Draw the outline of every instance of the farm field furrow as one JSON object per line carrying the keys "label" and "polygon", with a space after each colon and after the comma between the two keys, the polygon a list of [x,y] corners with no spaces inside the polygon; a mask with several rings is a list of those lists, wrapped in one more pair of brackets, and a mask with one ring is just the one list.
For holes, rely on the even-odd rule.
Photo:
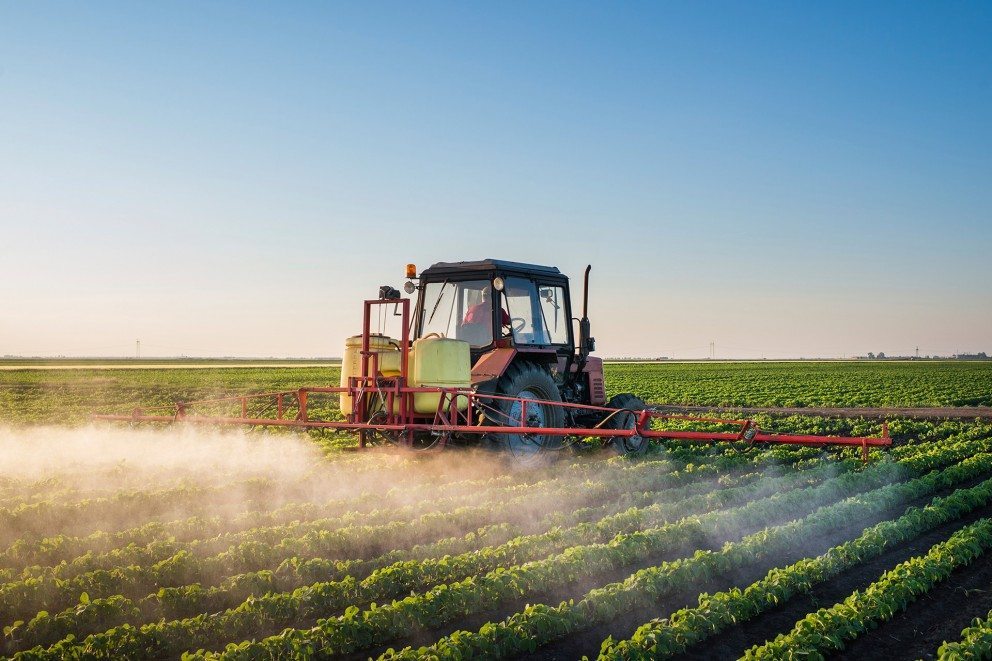
{"label": "farm field furrow", "polygon": [[775,568],[748,586],[699,596],[699,603],[643,624],[626,640],[605,642],[600,652],[600,659],[665,658],[710,658],[714,655],[732,656],[764,640],[768,632],[791,624],[811,609],[810,604],[834,601],[871,582],[882,571],[917,554],[921,549],[944,540],[957,529],[989,514],[992,501],[992,478],[969,488],[959,488],[948,496],[934,498],[925,508],[908,510],[901,517],[866,528],[858,538],[831,548],[820,556],[806,558],[786,567]]}
{"label": "farm field furrow", "polygon": [[[613,642],[637,636],[640,618],[664,614],[670,618],[676,613],[683,613],[697,628],[712,632],[711,626],[720,624],[708,619],[709,611],[700,614],[699,600],[706,594],[726,595],[771,575],[778,569],[828,551],[828,545],[850,543],[863,529],[863,525],[875,523],[898,515],[904,508],[897,507],[861,523],[850,524],[823,537],[808,540],[803,544],[773,555],[763,561],[738,567],[729,572],[718,572],[708,580],[665,596],[655,602],[650,609],[636,612],[637,620],[624,615],[566,638],[558,639],[530,654],[533,658],[544,659],[574,658],[584,655],[594,659]],[[748,647],[791,627],[797,619],[816,607],[803,609],[804,601],[794,604],[798,610],[796,615],[782,619],[781,608],[759,613],[750,630],[754,638],[738,644],[737,636],[741,634],[734,626],[724,635],[717,635],[674,655],[651,653],[638,657],[638,648],[622,648],[627,655],[606,658],[736,658]],[[952,532],[966,523],[954,522],[944,526],[934,536],[935,541],[943,541]],[[987,505],[966,517],[970,521],[992,514],[992,507]],[[738,622],[748,625],[744,615]],[[861,574],[860,568],[850,572]],[[671,633],[686,633],[680,630]]]}
{"label": "farm field furrow", "polygon": [[[76,602],[76,597],[84,591],[94,596],[110,596],[106,592],[129,587],[128,596],[140,597],[140,591],[155,586],[175,586],[178,579],[188,583],[196,579],[209,586],[209,576],[225,577],[266,567],[275,568],[282,562],[292,559],[324,558],[333,560],[364,559],[382,553],[392,547],[404,548],[414,540],[441,539],[461,529],[471,530],[491,523],[492,507],[463,508],[440,514],[428,514],[408,522],[398,521],[378,527],[357,526],[285,537],[275,544],[252,539],[231,546],[221,545],[224,550],[200,557],[194,554],[195,546],[177,549],[175,544],[153,544],[148,548],[129,547],[101,556],[85,555],[75,560],[46,569],[27,568],[28,577],[0,585],[0,604],[17,616],[28,615],[23,609],[46,605],[50,608],[62,608]],[[561,498],[560,494],[551,493],[547,504],[536,499],[533,494],[525,494],[505,502],[510,506],[520,505],[519,521],[523,524],[542,512],[554,512],[553,502]],[[597,502],[605,496],[616,497],[615,487],[598,483],[584,482],[578,488],[585,493],[573,499],[573,504]],[[641,486],[662,486],[684,480],[684,470],[654,475],[647,473],[639,477]],[[628,479],[622,482],[627,488],[638,484],[638,480]],[[124,568],[108,574],[107,568],[115,565]],[[22,612],[14,611],[16,602]],[[706,470],[688,473],[693,476]],[[369,538],[377,540],[369,545]]]}
{"label": "farm field furrow", "polygon": [[[887,651],[898,647],[897,653],[918,658],[929,658],[936,655],[938,648],[946,641],[959,640],[963,629],[971,625],[974,618],[985,616],[992,603],[989,587],[992,583],[992,565],[987,555],[954,570],[950,575],[889,620],[879,623],[876,628],[846,643],[844,651],[837,654],[839,658],[854,659],[875,649]],[[926,548],[916,549],[917,554],[926,552]],[[992,518],[992,512],[986,511],[985,518]],[[866,586],[857,586],[862,592]],[[842,594],[835,601],[844,599]]]}
{"label": "farm field furrow", "polygon": [[[441,656],[475,653],[502,657],[534,651],[535,648],[638,609],[650,608],[652,603],[665,596],[711,578],[719,572],[726,572],[802,546],[805,539],[824,535],[844,529],[851,519],[868,520],[942,488],[992,471],[992,455],[985,455],[982,461],[950,468],[905,482],[879,488],[834,504],[821,507],[805,518],[773,526],[739,540],[730,539],[720,550],[697,552],[695,556],[642,569],[623,581],[596,588],[574,603],[563,602],[556,607],[540,604],[531,606],[501,622],[487,624],[477,632],[461,632],[443,639],[427,650],[408,650],[409,658],[437,653]],[[826,483],[825,487],[844,488],[839,477],[835,484]],[[802,510],[785,508],[781,511],[786,516]],[[806,500],[828,502],[821,495]]]}
{"label": "farm field furrow", "polygon": [[992,655],[992,610],[984,617],[975,617],[968,626],[961,631],[960,638],[954,638],[949,642],[945,642],[938,648],[935,657],[942,660],[969,658],[986,658]]}
{"label": "farm field furrow", "polygon": [[[246,522],[242,529],[254,529],[251,534],[257,540],[265,531],[261,528],[287,528],[291,525],[301,528],[309,521],[321,529],[334,528],[328,515],[371,523],[377,520],[408,520],[414,512],[437,511],[506,496],[525,490],[528,494],[541,493],[567,479],[572,486],[575,479],[587,474],[598,482],[609,481],[637,489],[639,482],[628,478],[666,479],[664,475],[679,466],[684,471],[689,460],[672,458],[666,462],[647,462],[631,467],[610,462],[589,474],[589,463],[573,465],[540,482],[510,481],[509,476],[453,482],[442,486],[395,486],[373,498],[371,493],[321,502],[311,486],[296,484],[294,490],[309,496],[308,502],[295,501],[271,509],[274,502],[269,498],[269,508],[239,511],[233,516]],[[43,537],[39,527],[45,523],[16,510],[7,517],[13,535],[17,531],[27,535],[13,542],[0,556],[0,567],[66,560],[85,551],[107,551],[137,543],[150,532],[147,524],[136,529],[109,531],[102,529],[83,540],[61,532],[55,537]],[[152,492],[135,492],[97,501],[45,507],[49,528],[73,518],[76,526],[84,526],[87,521],[126,520],[115,508],[130,510],[136,501],[155,503],[151,508],[168,512],[201,512],[204,493],[185,485],[178,488]],[[168,540],[193,542],[202,540],[202,535],[217,536],[209,534],[210,526],[202,516],[172,521],[168,516],[157,516],[155,526],[160,526]],[[249,506],[265,500],[269,490],[278,486],[268,481],[253,480],[216,489],[239,494],[234,502]],[[734,460],[718,452],[691,458],[694,477],[703,477],[703,471],[726,471]],[[782,461],[771,453],[750,460],[755,466]],[[155,501],[174,499],[177,495],[197,503],[192,507],[170,502],[161,505]],[[30,529],[15,527],[19,519],[30,519]],[[229,532],[235,527],[227,517],[222,529]],[[87,518],[87,510],[92,507],[99,511]],[[45,558],[61,551],[67,546],[61,557]],[[118,545],[105,543],[107,539],[119,539]],[[446,496],[445,490],[455,491],[458,495]],[[92,549],[84,545],[89,541],[96,543]],[[250,487],[252,495],[248,497],[244,494]],[[424,491],[430,488],[430,499]]]}
{"label": "farm field furrow", "polygon": [[[532,526],[485,526],[461,538],[446,538],[435,543],[418,545],[408,552],[394,551],[373,559],[333,562],[305,561],[310,570],[304,574],[297,564],[282,564],[274,570],[263,570],[226,577],[220,585],[207,587],[200,583],[158,590],[137,602],[145,620],[190,616],[203,612],[215,612],[233,608],[250,597],[272,592],[286,592],[307,586],[312,592],[328,581],[361,580],[361,585],[375,584],[374,575],[390,577],[387,583],[393,592],[409,589],[395,579],[395,573],[421,567],[409,560],[434,561],[443,556],[477,554],[489,547],[504,546],[517,558],[530,547],[525,542],[531,537],[535,543],[546,537],[549,543],[560,545],[570,529],[560,526],[577,522],[577,533],[592,524],[603,527],[607,520],[616,520],[615,528],[625,520],[637,521],[648,511],[661,507],[657,501],[661,498],[667,511],[686,511],[716,507],[741,497],[756,475],[747,473],[742,480],[724,480],[717,491],[696,495],[698,484],[658,493],[644,492],[635,500],[624,498],[603,506],[584,508],[566,514],[554,513]],[[790,484],[809,484],[823,478],[815,470],[791,476]],[[439,567],[452,572],[452,561],[441,559]],[[529,529],[550,531],[546,533],[523,536]],[[72,607],[59,616],[71,617]],[[125,621],[138,622],[130,614]],[[432,580],[439,580],[435,570]],[[540,553],[539,547],[529,553]]]}
{"label": "farm field furrow", "polygon": [[[619,536],[609,544],[572,548],[569,553],[477,578],[473,581],[445,586],[419,596],[409,597],[402,602],[361,614],[368,635],[388,637],[398,626],[408,631],[423,627],[429,622],[433,627],[448,613],[465,613],[461,604],[473,603],[472,610],[481,611],[494,607],[509,597],[530,592],[545,593],[565,583],[594,578],[597,574],[649,560],[683,547],[687,539],[702,541],[736,536],[747,526],[753,528],[789,518],[790,514],[802,513],[810,503],[837,497],[860,487],[870,489],[889,480],[883,472],[871,477],[855,474],[838,477],[823,485],[754,502],[736,510],[704,517],[679,525],[646,530],[627,536]],[[346,617],[318,623],[320,645],[338,644],[342,653],[357,651],[349,640],[356,632],[346,634],[359,620]],[[430,620],[419,620],[421,611],[431,613]],[[281,645],[286,636],[277,641],[270,639],[265,643]]]}
{"label": "farm field furrow", "polygon": [[[738,468],[731,468],[728,457],[701,458],[697,464],[675,468],[668,462],[646,462],[606,475],[601,479],[572,483],[567,486],[588,499],[642,497],[636,494],[679,488],[681,493],[688,494],[740,479],[748,479],[748,473],[739,472],[782,463],[773,453],[763,452],[734,460]],[[289,512],[297,517],[289,525],[263,526],[214,535],[213,527],[198,519],[192,519],[191,531],[187,529],[188,544],[181,550],[206,552],[198,555],[208,555],[247,541],[258,542],[270,538],[270,543],[301,538],[314,531],[354,529],[358,525],[381,525],[394,528],[399,524],[412,525],[415,511],[408,508],[351,512],[331,519],[308,520],[298,510]],[[9,566],[24,566],[28,576],[44,575],[49,568],[54,577],[65,578],[73,576],[72,567],[83,563],[100,566],[102,556],[91,548],[79,548],[79,542],[62,536],[34,541],[21,539],[5,552]],[[543,481],[510,490],[500,487],[493,491],[475,490],[469,495],[472,501],[502,499],[505,503],[507,496],[534,498],[545,494],[553,501],[559,501],[561,485],[553,481]],[[429,522],[448,514],[475,517],[480,521],[487,521],[492,508],[475,506],[459,506],[459,501],[453,499],[449,510],[428,509],[420,518]],[[125,537],[124,544],[101,550],[109,562],[122,559],[121,553],[130,553],[136,556],[145,552],[133,537]],[[54,568],[38,565],[40,555],[48,556],[57,551],[62,551]],[[167,535],[167,543],[155,546],[171,552],[178,540]],[[433,508],[444,501],[429,501]],[[95,533],[97,541],[103,538],[102,533]],[[385,523],[376,523],[377,517],[382,517]],[[304,514],[314,515],[310,507]],[[138,529],[136,535],[143,534],[143,527]],[[530,523],[531,517],[519,517]],[[715,480],[715,484],[708,484],[707,479]],[[751,472],[751,480],[758,474]],[[549,506],[551,513],[558,511]]]}
{"label": "farm field furrow", "polygon": [[[309,511],[291,510],[287,512],[288,522],[283,524],[254,526],[240,531],[231,531],[229,526],[211,535],[208,527],[199,522],[200,533],[194,532],[182,550],[207,554],[216,553],[248,540],[272,544],[284,539],[302,536],[312,531],[325,531],[357,526],[386,526],[399,523],[409,523],[418,518],[430,518],[461,511],[488,512],[490,508],[479,509],[474,503],[491,498],[508,498],[519,497],[521,489],[516,487],[503,487],[496,483],[492,489],[483,484],[468,484],[464,494],[445,498],[438,488],[435,492],[437,498],[428,500],[414,490],[410,495],[419,499],[414,504],[363,510],[348,509],[354,505],[351,499],[338,500],[325,503],[313,503]],[[56,564],[65,561],[72,565],[72,553],[90,555],[91,549],[79,549],[77,540],[61,535],[55,538],[42,538],[35,543],[47,554],[63,546],[70,547],[62,558],[56,559]],[[665,462],[647,466],[642,479],[638,482],[637,468],[629,478],[618,472],[606,477],[616,480],[649,484],[669,476],[671,464]],[[4,555],[22,563],[44,561],[32,553],[28,542],[23,537],[20,544],[10,546]],[[556,481],[550,480],[522,486],[528,497],[555,493]],[[126,543],[104,550],[109,554],[124,549],[135,550],[135,538],[128,539],[127,530],[116,533]],[[603,485],[603,481],[587,482],[583,486]],[[174,543],[178,552],[180,545],[174,536],[168,541]],[[69,574],[63,570],[58,575],[65,578]]]}
{"label": "farm field furrow", "polygon": [[805,656],[843,650],[845,641],[854,640],[865,632],[888,620],[948,578],[954,570],[965,566],[983,556],[992,546],[992,518],[983,518],[954,533],[948,540],[935,545],[924,555],[916,556],[888,571],[862,591],[855,591],[842,602],[808,615],[797,623],[790,632],[778,635],[774,640],[747,650],[744,659],[781,658],[786,655],[800,654]]}
{"label": "farm field furrow", "polygon": [[[354,571],[346,579],[303,586],[283,586],[283,590],[297,588],[290,594],[269,594],[255,597],[235,608],[237,604],[221,602],[225,590],[219,589],[206,596],[198,586],[192,586],[182,600],[189,611],[214,613],[225,608],[233,609],[196,624],[199,630],[205,630],[191,640],[218,640],[218,633],[247,636],[259,633],[259,622],[270,621],[269,629],[280,629],[277,618],[271,614],[276,606],[285,626],[344,610],[350,605],[365,606],[372,602],[399,598],[412,591],[423,590],[438,584],[462,579],[501,567],[508,567],[559,552],[570,546],[606,541],[619,534],[628,534],[648,525],[663,524],[684,515],[705,512],[819,482],[829,473],[836,473],[836,466],[818,468],[767,480],[754,485],[726,488],[707,494],[680,498],[671,492],[665,502],[612,514],[608,513],[600,519],[568,528],[557,526],[542,534],[519,535],[501,545],[486,547],[477,545],[470,551],[457,555],[411,562],[399,562],[377,569],[356,584]],[[183,613],[174,607],[167,613],[156,607],[156,595],[151,595],[140,603],[151,604],[151,611],[146,619],[175,618],[193,613]],[[71,619],[73,613],[68,611],[59,615]],[[254,586],[258,594],[264,592],[258,583]],[[138,621],[132,617],[127,620],[136,625]],[[37,644],[44,644],[44,640],[38,637]],[[238,635],[238,627],[245,629]]]}
{"label": "farm field furrow", "polygon": [[[797,650],[842,659],[944,657],[992,648],[991,593],[992,424],[978,420],[890,419],[891,449],[872,448],[863,462],[860,449],[664,441],[639,458],[609,458],[584,441],[557,462],[520,471],[489,452],[448,451],[435,455],[341,451],[354,437],[322,432],[225,433],[169,426],[147,429],[83,424],[88,412],[253,390],[268,391],[337,382],[337,367],[103,369],[0,370],[0,623],[5,634],[1,652],[21,659],[212,658],[485,658],[602,659],[750,657],[780,658]],[[760,413],[753,418],[763,430],[793,434],[879,435],[880,419],[800,414],[805,407],[992,406],[992,364],[959,362],[809,362],[611,364],[606,367],[610,393],[633,391],[658,404],[711,406],[794,407],[788,413]],[[673,429],[733,430],[715,423],[673,420]],[[337,415],[334,397],[313,403],[319,415]],[[45,413],[60,406],[65,417],[54,427]]]}

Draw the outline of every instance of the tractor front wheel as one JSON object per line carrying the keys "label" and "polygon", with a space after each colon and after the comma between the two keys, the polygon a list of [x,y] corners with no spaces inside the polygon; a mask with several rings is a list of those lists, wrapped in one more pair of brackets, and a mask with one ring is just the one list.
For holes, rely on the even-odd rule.
{"label": "tractor front wheel", "polygon": [[[557,385],[549,372],[535,363],[519,362],[510,366],[498,382],[495,394],[518,399],[508,400],[492,400],[496,410],[490,417],[495,424],[511,427],[527,426],[535,428],[564,426],[564,411],[562,407],[543,402],[562,402]],[[508,453],[519,466],[534,466],[542,464],[550,457],[552,452],[562,447],[563,436],[538,433],[540,432],[496,434],[493,440]]]}
{"label": "tractor front wheel", "polygon": [[[614,413],[603,426],[605,429],[630,430],[635,429],[637,418],[637,412],[642,411],[646,406],[643,400],[632,394],[627,393],[614,396],[608,403],[606,407],[623,410]],[[643,454],[649,446],[649,439],[638,435],[610,437],[609,444],[619,455],[634,456]]]}

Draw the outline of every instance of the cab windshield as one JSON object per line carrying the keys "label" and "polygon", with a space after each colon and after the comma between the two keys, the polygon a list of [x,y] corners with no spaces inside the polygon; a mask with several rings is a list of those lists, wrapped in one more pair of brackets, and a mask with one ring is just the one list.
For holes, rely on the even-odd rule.
{"label": "cab windshield", "polygon": [[448,281],[427,283],[424,288],[421,309],[420,337],[436,334],[442,337],[464,340],[474,347],[482,347],[491,344],[493,340],[493,331],[492,284],[489,280],[472,280],[468,281]]}

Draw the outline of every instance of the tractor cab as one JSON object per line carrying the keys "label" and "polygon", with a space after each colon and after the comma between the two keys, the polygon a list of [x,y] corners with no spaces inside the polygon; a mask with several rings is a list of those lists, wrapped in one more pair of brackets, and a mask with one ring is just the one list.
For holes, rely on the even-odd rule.
{"label": "tractor cab", "polygon": [[473,364],[481,356],[495,349],[514,349],[534,354],[544,354],[550,360],[571,355],[575,348],[567,277],[556,268],[498,260],[488,260],[434,264],[420,274],[419,294],[414,313],[414,338],[438,336],[466,341],[470,345]]}
{"label": "tractor cab", "polygon": [[[461,340],[468,344],[471,366],[470,385],[478,391],[517,396],[521,388],[518,376],[526,373],[525,382],[544,399],[594,405],[606,404],[601,360],[589,355],[594,347],[585,310],[576,330],[573,320],[568,278],[556,267],[490,259],[476,261],[436,263],[419,275],[419,284],[407,282],[406,292],[418,294],[412,316],[412,338],[418,340],[434,337]],[[555,409],[550,417],[555,418],[561,411]],[[586,293],[589,286],[586,269]]]}

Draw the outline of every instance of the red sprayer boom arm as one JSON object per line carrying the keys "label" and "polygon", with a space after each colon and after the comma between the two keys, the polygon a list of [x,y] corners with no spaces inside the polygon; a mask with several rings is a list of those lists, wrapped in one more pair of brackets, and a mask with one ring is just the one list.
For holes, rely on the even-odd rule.
{"label": "red sprayer boom arm", "polygon": [[[578,438],[593,437],[612,439],[626,437],[711,442],[781,443],[814,446],[844,445],[861,447],[866,459],[868,448],[892,445],[885,424],[881,437],[848,437],[763,433],[754,421],[695,417],[664,413],[649,409],[627,411],[634,416],[634,423],[621,429],[607,427],[607,420],[625,410],[558,401],[515,398],[457,388],[409,386],[408,369],[410,299],[389,299],[365,300],[364,311],[360,376],[351,376],[341,387],[306,387],[290,391],[178,403],[168,413],[148,414],[138,409],[128,414],[95,415],[95,419],[131,422],[216,424],[324,429],[358,432],[360,449],[379,437],[397,445],[434,451],[443,449],[449,440],[478,438],[486,434],[527,434],[528,406],[563,407],[566,420],[579,417],[602,421],[592,427],[540,427],[540,435]],[[380,376],[379,355],[370,346],[372,311],[375,306],[398,306],[402,322],[400,374],[394,377]],[[337,408],[313,404],[316,398],[339,398],[343,393],[352,410],[340,412],[345,419],[328,419],[313,412]],[[438,403],[433,415],[414,414],[414,396],[426,393],[436,396]],[[520,410],[519,419],[509,419],[502,409]],[[711,426],[711,430],[685,430],[688,425]],[[414,439],[426,437],[433,440],[419,447]],[[512,400],[514,407],[500,407],[498,400]],[[673,424],[684,428],[664,428]]]}
{"label": "red sprayer boom arm", "polygon": [[[512,429],[513,433],[525,433],[527,404],[540,404],[599,412],[604,418],[623,410],[593,406],[512,398],[478,393],[471,390],[390,386],[387,391],[367,385],[363,387],[314,387],[284,392],[259,394],[176,404],[171,413],[154,415],[138,409],[129,414],[94,415],[96,419],[129,422],[171,423],[176,422],[218,425],[271,426],[307,429],[327,429],[356,432],[371,431],[392,433],[401,439],[414,432],[429,432],[438,434],[439,442],[433,449],[440,451],[451,434],[465,435],[504,434],[511,430],[506,426],[488,424],[472,424],[471,410],[492,409],[492,400],[515,400],[520,403],[522,424]],[[540,433],[554,436],[615,438],[629,436],[703,442],[747,442],[753,444],[790,444],[810,446],[859,446],[867,456],[868,447],[887,447],[892,442],[884,422],[882,437],[850,437],[770,433],[761,431],[753,420],[710,418],[668,414],[646,409],[630,412],[636,415],[636,425],[630,429],[555,427],[540,427]],[[441,395],[437,413],[431,422],[387,422],[377,423],[312,418],[308,407],[313,395],[336,395],[347,393],[357,400],[375,394],[389,401],[419,393],[437,393]],[[658,428],[665,422],[733,427],[731,431],[703,431]],[[249,413],[260,408],[275,410],[275,416]],[[231,412],[223,414],[198,412],[210,408],[223,408]],[[468,403],[462,411],[455,403]],[[362,437],[360,447],[366,446]]]}

